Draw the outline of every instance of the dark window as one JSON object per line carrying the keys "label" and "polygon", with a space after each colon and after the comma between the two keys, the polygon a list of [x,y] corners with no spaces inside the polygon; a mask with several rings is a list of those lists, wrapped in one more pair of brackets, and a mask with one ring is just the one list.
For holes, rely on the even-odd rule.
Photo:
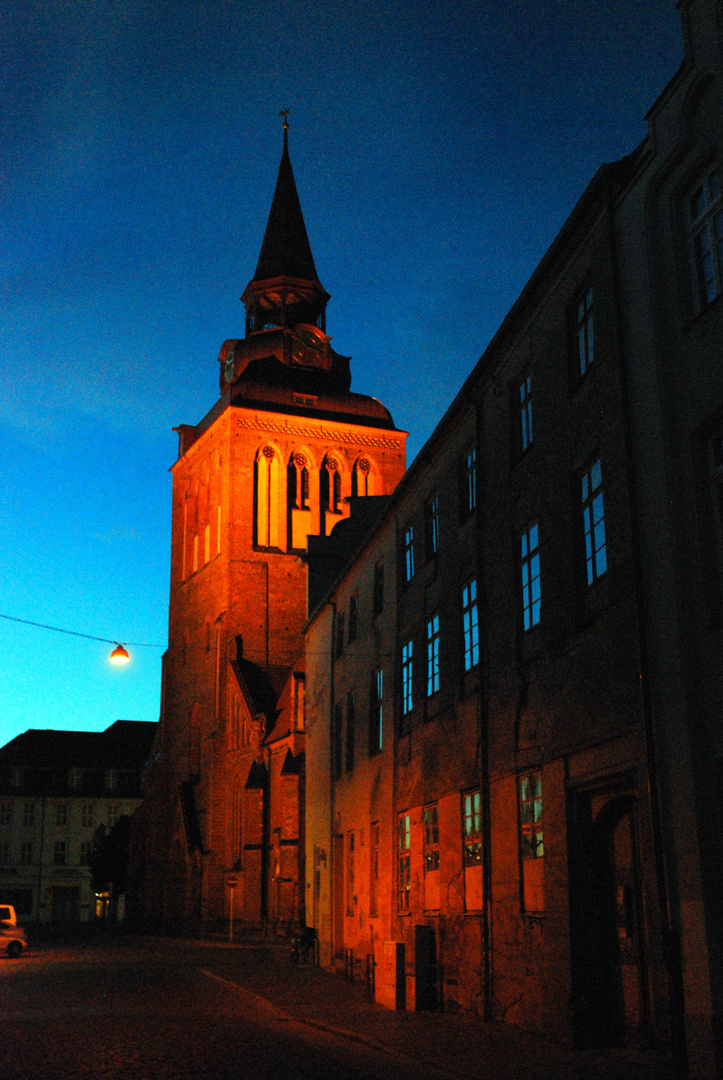
{"label": "dark window", "polygon": [[584,375],[594,360],[594,329],[593,306],[593,293],[591,288],[587,288],[577,301],[575,307],[575,328],[576,350],[578,365],[578,372],[580,376]]}
{"label": "dark window", "polygon": [[370,755],[376,754],[382,750],[383,728],[383,668],[378,668],[372,673],[371,686],[370,707],[369,750]]}
{"label": "dark window", "polygon": [[333,512],[338,513],[340,512],[341,497],[341,477],[339,471],[334,471],[332,479],[333,507],[332,505]]}
{"label": "dark window", "polygon": [[440,682],[439,661],[440,630],[439,623],[439,615],[435,613],[427,622],[427,697],[431,697],[439,691]]}
{"label": "dark window", "polygon": [[356,640],[358,627],[358,597],[354,594],[350,599],[349,608],[348,641],[350,644]]}
{"label": "dark window", "polygon": [[472,447],[465,452],[461,461],[460,476],[460,516],[464,519],[474,511],[477,505],[477,474],[476,449]]}
{"label": "dark window", "polygon": [[354,833],[350,831],[347,835],[347,878],[346,882],[347,902],[346,906],[347,916],[354,916],[355,894],[355,840]]}
{"label": "dark window", "polygon": [[93,846],[90,841],[85,841],[80,843],[80,866],[89,866],[90,864],[92,850]]}
{"label": "dark window", "polygon": [[522,534],[520,542],[520,560],[522,595],[523,625],[525,632],[540,622],[541,593],[540,560],[539,553],[538,525],[534,524]]}
{"label": "dark window", "polygon": [[398,825],[398,907],[400,911],[409,910],[410,904],[411,878],[411,867],[410,863],[411,841],[410,814],[400,814]]}
{"label": "dark window", "polygon": [[518,388],[518,434],[520,452],[526,451],[533,441],[531,385],[531,374],[528,373],[521,381]]}
{"label": "dark window", "polygon": [[376,564],[374,569],[373,592],[373,614],[376,616],[381,613],[384,607],[384,565],[381,561]]}
{"label": "dark window", "polygon": [[343,710],[341,704],[336,704],[334,712],[333,739],[334,775],[337,780],[342,776],[342,740]]}
{"label": "dark window", "polygon": [[21,842],[21,848],[20,861],[21,865],[28,866],[32,864],[32,842],[28,841]]}
{"label": "dark window", "polygon": [[343,612],[337,613],[336,636],[335,655],[337,658],[341,656],[344,650],[345,628],[345,616]]}
{"label": "dark window", "polygon": [[405,581],[410,582],[413,577],[415,572],[414,549],[414,542],[413,527],[411,526],[406,529],[404,536],[404,559]]}
{"label": "dark window", "polygon": [[713,301],[723,290],[723,206],[720,173],[715,167],[694,189],[687,201],[686,212],[690,261],[696,309],[701,310]]}
{"label": "dark window", "polygon": [[475,578],[462,587],[462,613],[464,657],[464,668],[467,672],[479,664],[479,632],[477,594],[477,584]]}
{"label": "dark window", "polygon": [[355,736],[355,695],[353,691],[349,691],[347,695],[346,745],[346,755],[345,759],[346,771],[352,771],[354,764]]}
{"label": "dark window", "polygon": [[56,841],[54,845],[54,865],[65,865],[66,861],[66,841]]}
{"label": "dark window", "polygon": [[425,505],[425,556],[427,560],[431,559],[437,554],[439,546],[439,503],[438,496],[434,495]]}
{"label": "dark window", "polygon": [[378,914],[379,892],[379,862],[380,828],[379,821],[371,822],[370,835],[370,882],[369,905],[369,913],[370,917],[376,917]]}
{"label": "dark window", "polygon": [[598,459],[583,475],[581,483],[587,583],[589,586],[607,570],[607,555],[601,468],[601,463]]}

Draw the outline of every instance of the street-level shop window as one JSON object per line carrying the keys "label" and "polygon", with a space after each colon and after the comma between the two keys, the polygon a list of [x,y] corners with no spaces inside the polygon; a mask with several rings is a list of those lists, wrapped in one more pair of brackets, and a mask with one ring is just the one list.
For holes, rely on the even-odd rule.
{"label": "street-level shop window", "polygon": [[601,468],[601,462],[597,459],[583,475],[581,485],[587,585],[593,584],[607,569],[607,557],[605,523]]}
{"label": "street-level shop window", "polygon": [[723,291],[723,206],[720,171],[716,166],[694,188],[686,202],[686,221],[688,236],[689,254],[696,310],[701,311]]}
{"label": "street-level shop window", "polygon": [[463,794],[464,844],[464,866],[474,866],[482,863],[481,820],[481,795],[480,790]]}
{"label": "street-level shop window", "polygon": [[476,579],[472,579],[462,587],[462,613],[464,660],[464,668],[467,672],[479,664],[479,627]]}
{"label": "street-level shop window", "polygon": [[400,814],[398,822],[398,907],[400,911],[407,911],[410,907],[411,875],[411,830],[409,813]]}
{"label": "street-level shop window", "polygon": [[435,614],[427,622],[427,697],[431,697],[439,691],[440,685],[439,650],[440,646],[440,632],[439,615]]}
{"label": "street-level shop window", "polygon": [[520,544],[520,563],[522,598],[523,628],[528,631],[539,623],[540,619],[541,597],[541,587],[539,541],[539,525],[535,524],[522,533]]}

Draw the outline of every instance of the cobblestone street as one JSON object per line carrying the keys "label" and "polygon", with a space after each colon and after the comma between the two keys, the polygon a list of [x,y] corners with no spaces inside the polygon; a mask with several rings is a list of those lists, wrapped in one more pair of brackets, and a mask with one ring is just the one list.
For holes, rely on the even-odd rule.
{"label": "cobblestone street", "polygon": [[120,936],[112,939],[38,944],[19,960],[0,959],[0,1011],[3,1023],[2,1080],[72,1080],[91,1076],[99,1080],[146,1080],[206,1077],[362,1077],[439,1078],[443,1076],[519,1080],[586,1077],[590,1080],[668,1080],[670,1073],[665,1057],[626,1051],[577,1053],[509,1027],[446,1014],[390,1012],[369,1002],[360,983],[351,985],[316,968],[291,964],[288,947],[264,943],[230,946],[220,943]]}

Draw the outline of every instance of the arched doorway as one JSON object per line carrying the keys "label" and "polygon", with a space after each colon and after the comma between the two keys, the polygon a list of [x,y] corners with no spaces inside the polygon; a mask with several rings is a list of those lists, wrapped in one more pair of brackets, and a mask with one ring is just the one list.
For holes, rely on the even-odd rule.
{"label": "arched doorway", "polygon": [[637,799],[632,793],[578,791],[571,794],[569,806],[569,844],[572,1007],[575,1042],[580,1047],[600,1047],[620,1045],[636,1041],[647,1028],[649,1013],[648,986],[644,946],[643,915],[636,819]]}

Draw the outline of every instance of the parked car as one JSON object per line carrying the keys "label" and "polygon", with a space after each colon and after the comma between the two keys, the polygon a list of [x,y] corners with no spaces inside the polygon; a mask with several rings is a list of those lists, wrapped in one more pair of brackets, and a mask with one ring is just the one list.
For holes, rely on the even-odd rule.
{"label": "parked car", "polygon": [[24,929],[18,926],[15,910],[12,905],[0,905],[0,950],[4,947],[8,956],[12,958],[18,957],[27,949],[27,939]]}

